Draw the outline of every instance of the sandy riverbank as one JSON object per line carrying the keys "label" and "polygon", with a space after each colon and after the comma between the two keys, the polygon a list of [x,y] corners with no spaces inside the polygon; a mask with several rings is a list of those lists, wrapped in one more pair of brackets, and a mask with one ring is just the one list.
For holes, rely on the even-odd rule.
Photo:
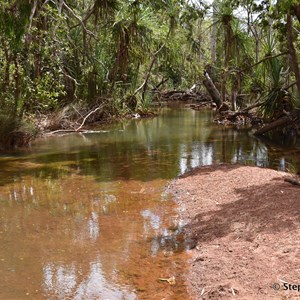
{"label": "sandy riverbank", "polygon": [[[285,177],[292,177],[286,173],[255,167],[232,165],[220,165],[222,166],[202,167],[194,170],[182,176],[171,183],[170,191],[175,194],[183,218],[186,222],[185,231],[195,243],[192,250],[193,258],[191,262],[187,280],[190,288],[196,295],[196,299],[300,299],[300,292],[289,290],[285,291],[284,281],[290,284],[300,284],[300,188],[284,181]],[[280,285],[279,292],[271,287],[275,283]]]}

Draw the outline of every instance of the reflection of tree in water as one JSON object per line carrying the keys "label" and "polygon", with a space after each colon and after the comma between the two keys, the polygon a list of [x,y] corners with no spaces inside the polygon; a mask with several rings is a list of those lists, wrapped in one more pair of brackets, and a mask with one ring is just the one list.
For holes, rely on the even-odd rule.
{"label": "reflection of tree in water", "polygon": [[261,135],[260,139],[264,144],[267,149],[268,149],[269,161],[271,167],[279,170],[284,171],[295,173],[299,173],[300,169],[300,161],[299,148],[294,147],[290,146],[284,146],[276,140],[276,142],[266,137],[262,136]]}
{"label": "reflection of tree in water", "polygon": [[212,147],[213,157],[213,161],[219,163],[243,163],[251,165],[264,166],[268,166],[268,152],[266,147],[256,139],[252,138],[248,130],[247,129],[241,130],[237,130],[230,128],[226,128],[219,126],[215,125],[212,130],[207,142]]}
{"label": "reflection of tree in water", "polygon": [[56,299],[107,299],[137,299],[136,294],[129,287],[116,285],[111,281],[107,280],[102,270],[102,264],[99,262],[91,262],[85,274],[81,274],[81,270],[78,269],[72,264],[68,266],[50,263],[46,264],[43,268],[44,288],[47,298],[57,297]]}
{"label": "reflection of tree in water", "polygon": [[164,228],[162,225],[162,221],[161,216],[152,211],[148,209],[141,211],[141,215],[144,219],[144,234],[148,241],[151,245],[151,253],[150,253],[152,257],[158,256],[161,251],[165,254],[172,254],[177,252],[181,252],[185,250],[185,246],[184,235],[182,231],[182,227],[180,227],[178,223],[174,229],[172,230],[168,228]]}
{"label": "reflection of tree in water", "polygon": [[91,176],[98,181],[125,180],[135,179],[148,181],[159,178],[169,179],[173,178],[187,170],[200,165],[208,165],[212,163],[225,162],[231,163],[239,162],[262,166],[274,165],[268,156],[269,149],[267,149],[245,129],[236,130],[215,125],[211,123],[212,117],[212,112],[198,112],[186,110],[174,110],[164,109],[158,118],[143,120],[134,120],[126,121],[122,124],[113,126],[109,129],[96,134],[74,135],[50,139],[46,148],[43,142],[39,147],[31,149],[31,154],[27,157],[14,158],[10,160],[3,161],[3,168],[5,173],[2,177],[2,184],[12,180],[10,169],[18,170],[17,163],[21,161],[25,167],[19,168],[18,176],[24,176],[28,175],[51,180],[75,173],[85,176]]}

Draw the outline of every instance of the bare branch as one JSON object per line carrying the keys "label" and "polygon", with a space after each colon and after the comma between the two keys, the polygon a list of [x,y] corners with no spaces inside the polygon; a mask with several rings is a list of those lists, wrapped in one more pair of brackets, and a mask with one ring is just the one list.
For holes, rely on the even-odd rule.
{"label": "bare branch", "polygon": [[29,22],[29,26],[28,31],[30,31],[32,25],[32,21],[34,16],[35,15],[38,2],[39,1],[35,0],[32,8],[29,20],[30,20]]}
{"label": "bare branch", "polygon": [[283,88],[283,90],[287,90],[291,88],[297,84],[297,80],[296,82],[294,82],[291,84]]}
{"label": "bare branch", "polygon": [[154,53],[153,54],[152,60],[151,60],[148,71],[146,75],[145,79],[140,87],[136,90],[132,96],[133,97],[143,89],[142,99],[144,99],[144,96],[146,91],[147,85],[151,72],[152,69],[157,57],[156,56],[163,50],[166,45],[166,44],[171,32],[171,28],[170,28],[167,34],[165,41],[159,49]]}
{"label": "bare branch", "polygon": [[251,69],[256,66],[267,60],[278,57],[289,54],[289,51],[285,51],[285,52],[280,53],[276,55],[271,56],[267,56],[262,59],[254,64],[250,66],[243,69],[242,71],[245,71]]}
{"label": "bare branch", "polygon": [[86,121],[88,117],[97,111],[100,110],[101,107],[97,107],[97,108],[87,114],[82,123],[75,131],[77,132],[78,131],[82,128]]}
{"label": "bare branch", "polygon": [[90,35],[94,37],[95,39],[95,34],[86,28],[86,27],[82,19],[78,16],[76,14],[63,0],[63,6],[77,19],[80,23],[85,32]]}

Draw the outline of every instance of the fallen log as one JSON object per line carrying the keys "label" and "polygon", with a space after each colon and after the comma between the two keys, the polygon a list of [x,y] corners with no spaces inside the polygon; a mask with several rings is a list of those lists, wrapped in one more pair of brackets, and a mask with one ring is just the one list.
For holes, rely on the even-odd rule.
{"label": "fallen log", "polygon": [[292,124],[300,118],[300,112],[299,110],[295,110],[287,115],[280,118],[272,122],[257,130],[254,134],[255,135],[261,135],[270,131],[284,127],[285,127],[288,125]]}
{"label": "fallen log", "polygon": [[298,180],[291,178],[285,178],[284,181],[289,183],[293,185],[300,186],[300,182]]}

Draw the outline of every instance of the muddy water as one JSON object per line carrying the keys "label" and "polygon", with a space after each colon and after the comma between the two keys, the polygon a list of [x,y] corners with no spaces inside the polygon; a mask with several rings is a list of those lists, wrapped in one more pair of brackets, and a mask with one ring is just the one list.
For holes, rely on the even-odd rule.
{"label": "muddy water", "polygon": [[[253,139],[249,132],[226,129],[211,124],[212,113],[178,109],[164,108],[158,118],[148,120],[133,120],[101,128],[98,133],[68,135],[60,137],[53,137],[37,141],[30,149],[0,157],[0,299],[193,299],[184,284],[183,275],[187,268],[189,242],[184,240],[180,227],[180,214],[171,198],[163,192],[169,180],[193,167],[224,162],[238,162],[296,172],[300,163],[300,149],[289,149]],[[175,285],[159,279],[167,279],[175,276]]]}

